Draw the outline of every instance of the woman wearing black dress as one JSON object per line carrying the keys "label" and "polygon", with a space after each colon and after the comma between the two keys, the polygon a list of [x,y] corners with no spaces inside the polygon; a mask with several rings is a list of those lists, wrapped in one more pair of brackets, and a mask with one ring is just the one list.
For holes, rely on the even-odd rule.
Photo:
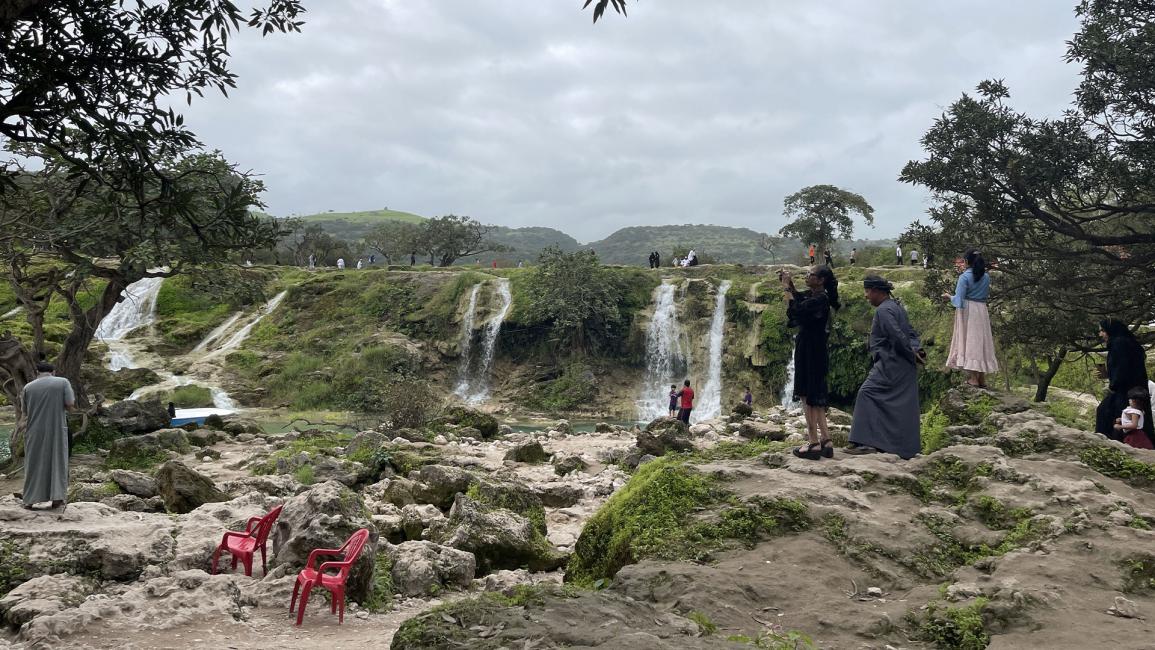
{"label": "woman wearing black dress", "polygon": [[828,266],[814,266],[805,279],[808,292],[799,292],[794,287],[792,278],[785,274],[781,276],[787,305],[788,326],[799,328],[795,348],[795,381],[793,389],[794,400],[803,400],[803,408],[808,431],[809,444],[795,449],[793,455],[812,460],[833,456],[833,444],[829,436],[826,415],[828,400],[827,377],[829,362],[827,342],[832,309],[837,310],[840,306],[836,279]]}
{"label": "woman wearing black dress", "polygon": [[[1146,391],[1148,378],[1145,366],[1146,352],[1125,324],[1115,319],[1108,319],[1100,322],[1099,336],[1105,341],[1108,350],[1106,363],[1107,369],[1108,391],[1096,411],[1096,431],[1112,439],[1121,440],[1123,436],[1115,430],[1115,420],[1128,405],[1128,390],[1138,387]],[[1155,442],[1152,418],[1149,403],[1145,412],[1143,431]]]}

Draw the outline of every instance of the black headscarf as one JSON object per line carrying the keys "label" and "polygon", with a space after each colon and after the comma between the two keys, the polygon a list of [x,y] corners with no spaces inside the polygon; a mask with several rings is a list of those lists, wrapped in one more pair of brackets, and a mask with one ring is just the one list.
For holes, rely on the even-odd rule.
{"label": "black headscarf", "polygon": [[1133,334],[1125,324],[1117,319],[1102,319],[1099,324],[1100,329],[1106,333],[1109,339],[1114,339],[1117,337],[1135,338]]}
{"label": "black headscarf", "polygon": [[889,292],[893,291],[894,285],[880,276],[874,275],[869,275],[864,278],[863,285],[865,289],[876,289]]}

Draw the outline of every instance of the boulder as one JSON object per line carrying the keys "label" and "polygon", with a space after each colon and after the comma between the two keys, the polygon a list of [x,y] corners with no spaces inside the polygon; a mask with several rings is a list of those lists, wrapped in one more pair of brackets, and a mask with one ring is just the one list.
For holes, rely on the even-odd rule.
{"label": "boulder", "polygon": [[518,444],[508,450],[504,456],[504,460],[527,463],[539,463],[544,462],[549,459],[550,455],[545,451],[540,442],[535,440]]}
{"label": "boulder", "polygon": [[415,482],[412,487],[412,495],[418,503],[430,503],[444,510],[451,506],[456,494],[465,492],[477,479],[475,475],[460,468],[441,465],[425,465],[415,472]]}
{"label": "boulder", "polygon": [[435,522],[446,518],[437,507],[430,504],[419,505],[409,504],[400,509],[400,527],[408,540],[420,540],[423,536],[423,532]]}
{"label": "boulder", "polygon": [[596,433],[610,433],[614,431],[614,427],[608,423],[600,422],[595,425],[595,429],[594,429]]}
{"label": "boulder", "polygon": [[544,506],[554,508],[566,508],[575,505],[584,497],[585,493],[581,487],[567,483],[546,483],[534,485],[534,490]]}
{"label": "boulder", "polygon": [[216,430],[224,430],[225,423],[221,415],[213,413],[207,416],[204,423],[205,427]]}
{"label": "boulder", "polygon": [[737,402],[732,409],[732,413],[744,417],[752,415],[753,411],[752,406],[743,402]]}
{"label": "boulder", "polygon": [[553,457],[552,462],[555,473],[561,476],[577,471],[585,470],[588,466],[580,455],[575,454],[559,455]]}
{"label": "boulder", "polygon": [[375,559],[377,551],[377,531],[360,496],[339,482],[329,480],[287,500],[271,536],[272,548],[277,549],[271,566],[288,565],[294,569],[303,567],[310,552],[317,548],[340,548],[353,532],[366,527],[370,532],[370,540],[360,555],[349,576],[348,587],[349,598],[364,604],[372,593]]}
{"label": "boulder", "polygon": [[165,506],[162,498],[155,496],[146,499],[130,494],[120,494],[101,499],[100,503],[128,512],[165,512]]}
{"label": "boulder", "polygon": [[745,420],[740,426],[738,432],[741,437],[753,440],[764,439],[779,441],[786,439],[786,433],[784,427],[771,423],[767,423],[750,420]]}
{"label": "boulder", "polygon": [[255,420],[234,415],[223,418],[221,428],[224,432],[234,436],[247,433],[248,434],[259,435],[264,433],[262,426]]}
{"label": "boulder", "polygon": [[200,447],[208,447],[223,439],[223,436],[218,432],[211,429],[203,428],[198,428],[186,432],[187,441],[192,445]]}
{"label": "boulder", "polygon": [[409,541],[385,549],[392,562],[391,574],[395,592],[410,597],[425,597],[434,595],[445,588],[467,589],[471,584],[476,572],[476,559],[472,553],[424,541]]}
{"label": "boulder", "polygon": [[87,577],[67,575],[45,575],[28,580],[10,591],[0,600],[0,620],[13,629],[17,629],[34,618],[58,613],[74,606],[96,591],[98,586],[97,581]]}
{"label": "boulder", "polygon": [[671,451],[678,452],[694,450],[693,443],[687,438],[688,433],[683,424],[680,430],[676,427],[668,427],[653,433],[648,431],[640,432],[636,435],[636,445],[643,453],[655,456],[661,456]]}
{"label": "boulder", "polygon": [[92,482],[77,482],[70,485],[66,495],[68,502],[98,502],[115,495],[120,494],[119,486],[111,482],[98,483]]}
{"label": "boulder", "polygon": [[524,566],[533,571],[548,571],[558,568],[563,562],[563,558],[557,556],[528,519],[505,509],[490,509],[462,494],[458,494],[450,511],[448,520],[429,529],[428,536],[440,544],[472,553],[476,558],[478,570],[483,574],[498,569],[515,569]]}
{"label": "boulder", "polygon": [[384,434],[374,431],[364,431],[355,435],[345,448],[345,452],[346,456],[363,456],[368,457],[375,451],[381,448],[391,437],[387,438]]}
{"label": "boulder", "polygon": [[852,423],[852,417],[849,413],[833,407],[829,407],[827,410],[827,420],[829,424],[836,425],[850,426]]}
{"label": "boulder", "polygon": [[543,535],[546,533],[546,521],[543,503],[535,490],[527,484],[517,480],[482,478],[467,494],[486,508],[502,508],[524,517],[531,521],[537,531]]}
{"label": "boulder", "polygon": [[650,422],[643,430],[647,433],[656,434],[671,433],[675,435],[683,437],[687,436],[689,432],[686,424],[675,418],[661,417]]}
{"label": "boulder", "polygon": [[166,407],[158,401],[152,401],[142,402],[134,400],[125,400],[100,409],[96,417],[96,422],[101,426],[129,435],[149,433],[169,426],[170,420]]}
{"label": "boulder", "polygon": [[108,462],[114,465],[120,463],[131,465],[137,465],[149,460],[159,460],[165,458],[167,450],[185,454],[190,448],[186,432],[177,428],[169,428],[141,435],[136,435],[115,440],[110,444]]}
{"label": "boulder", "polygon": [[217,488],[211,479],[197,472],[179,461],[168,461],[158,469],[156,480],[159,493],[169,511],[179,513],[187,513],[206,503],[227,501],[230,497]]}
{"label": "boulder", "polygon": [[279,474],[272,475],[244,477],[224,483],[222,487],[223,491],[234,496],[239,496],[252,491],[271,496],[284,497],[293,496],[306,489],[293,475]]}
{"label": "boulder", "polygon": [[454,406],[449,408],[433,422],[438,425],[451,424],[461,427],[471,427],[477,429],[482,439],[493,439],[499,434],[499,424],[493,416],[471,408],[462,406]]}
{"label": "boulder", "polygon": [[158,495],[158,487],[155,479],[143,473],[119,469],[115,469],[109,472],[109,477],[111,481],[115,482],[123,493],[143,498],[152,497]]}
{"label": "boulder", "polygon": [[689,434],[694,437],[701,437],[714,432],[714,428],[711,424],[699,423],[689,427]]}
{"label": "boulder", "polygon": [[557,431],[563,434],[572,435],[574,432],[573,428],[570,422],[565,419],[561,419],[554,424],[551,428],[552,430]]}

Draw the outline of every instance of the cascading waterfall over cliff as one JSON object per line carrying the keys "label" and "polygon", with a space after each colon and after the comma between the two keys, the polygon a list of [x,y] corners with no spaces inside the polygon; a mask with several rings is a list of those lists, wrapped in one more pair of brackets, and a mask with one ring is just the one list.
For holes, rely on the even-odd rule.
{"label": "cascading waterfall over cliff", "polygon": [[282,291],[269,300],[263,307],[259,309],[257,315],[231,336],[221,345],[210,352],[205,358],[221,355],[238,348],[251,333],[257,324],[276,309],[287,295],[287,291]]}
{"label": "cascading waterfall over cliff", "polygon": [[796,370],[795,365],[795,355],[797,344],[797,340],[795,339],[786,369],[786,379],[780,395],[780,401],[781,405],[788,408],[799,405],[793,398],[793,389],[795,381]]}
{"label": "cascading waterfall over cliff", "polygon": [[512,305],[512,296],[509,279],[500,278],[495,281],[497,301],[497,309],[485,324],[480,356],[477,363],[473,364],[472,351],[472,343],[478,294],[482,284],[475,285],[471,292],[467,312],[462,318],[461,360],[459,367],[459,378],[454,393],[470,404],[478,404],[488,400],[490,375],[495,353],[498,336]]}
{"label": "cascading waterfall over cliff", "polygon": [[668,394],[670,384],[680,384],[687,367],[687,356],[682,346],[680,328],[677,315],[675,296],[677,286],[666,281],[654,291],[654,311],[647,330],[646,345],[646,371],[641,395],[637,402],[637,416],[639,421],[646,422],[668,414]]}
{"label": "cascading waterfall over cliff", "polygon": [[131,354],[125,345],[118,345],[128,333],[140,327],[150,324],[155,320],[157,297],[164,280],[164,277],[149,277],[137,281],[127,286],[122,292],[122,300],[116,303],[100,323],[94,336],[109,346],[109,367],[113,370],[136,367]]}
{"label": "cascading waterfall over cliff", "polygon": [[455,395],[464,399],[469,395],[470,387],[470,372],[473,332],[477,299],[482,284],[478,283],[473,286],[470,295],[467,308],[462,317],[460,348],[460,359],[458,373],[458,381],[454,391]]}
{"label": "cascading waterfall over cliff", "polygon": [[722,381],[721,376],[723,343],[725,324],[726,295],[731,285],[731,280],[723,280],[718,287],[709,337],[709,355],[707,380],[701,392],[699,400],[693,412],[695,422],[714,418],[721,414]]}

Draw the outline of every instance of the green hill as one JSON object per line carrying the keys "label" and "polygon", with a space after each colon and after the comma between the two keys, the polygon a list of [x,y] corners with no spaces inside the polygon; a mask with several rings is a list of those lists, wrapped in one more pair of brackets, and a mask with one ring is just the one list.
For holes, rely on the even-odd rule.
{"label": "green hill", "polygon": [[771,255],[758,246],[763,234],[749,229],[724,226],[685,224],[687,225],[636,226],[620,229],[604,239],[590,243],[586,247],[596,251],[602,263],[644,265],[649,252],[657,250],[661,255],[663,265],[668,263],[675,248],[694,248],[697,252],[725,263],[755,264],[771,262]]}
{"label": "green hill", "polygon": [[307,222],[342,221],[352,224],[365,224],[372,225],[383,220],[393,220],[417,223],[424,221],[425,217],[402,211],[391,210],[387,209],[352,212],[336,212],[332,211],[297,217]]}
{"label": "green hill", "polygon": [[569,235],[558,230],[546,227],[535,227],[513,228],[494,226],[490,232],[490,237],[499,243],[512,248],[511,252],[502,254],[506,257],[522,259],[529,261],[535,260],[542,249],[551,246],[556,246],[565,251],[574,251],[582,247],[578,241]]}

